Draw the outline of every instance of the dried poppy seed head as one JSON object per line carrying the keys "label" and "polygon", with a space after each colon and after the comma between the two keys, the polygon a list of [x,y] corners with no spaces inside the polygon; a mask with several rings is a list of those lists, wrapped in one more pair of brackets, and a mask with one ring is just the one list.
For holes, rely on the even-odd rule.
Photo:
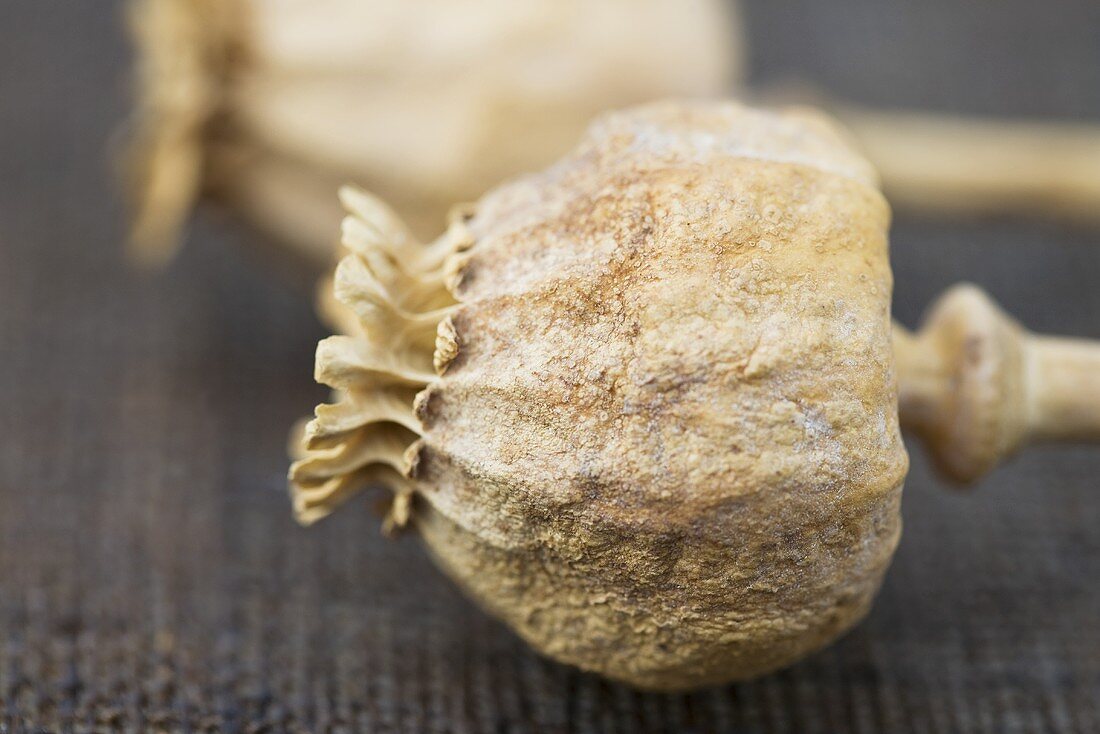
{"label": "dried poppy seed head", "polygon": [[472,596],[547,656],[646,688],[677,689],[755,676],[782,666],[834,639],[865,614],[898,539],[900,492],[908,461],[899,436],[889,314],[891,283],[886,240],[889,213],[869,166],[849,149],[827,121],[808,112],[767,113],[728,103],[661,103],[609,115],[596,122],[576,152],[548,170],[504,184],[453,220],[447,235],[421,246],[380,203],[346,190],[345,257],[335,277],[335,296],[356,318],[348,334],[321,342],[316,377],[338,391],[337,404],[321,406],[305,434],[305,455],[291,470],[295,508],[302,521],[314,521],[368,482],[383,480],[395,489],[393,524],[414,524],[443,568]]}
{"label": "dried poppy seed head", "polygon": [[727,0],[342,0],[130,0],[140,83],[130,166],[136,254],[151,260],[167,258],[195,199],[201,196],[222,202],[305,260],[328,269],[333,257],[332,234],[341,216],[331,191],[349,179],[383,193],[415,231],[434,236],[450,204],[472,199],[515,172],[542,167],[569,149],[592,116],[607,107],[632,104],[667,95],[716,95],[737,82],[740,58],[736,20]]}

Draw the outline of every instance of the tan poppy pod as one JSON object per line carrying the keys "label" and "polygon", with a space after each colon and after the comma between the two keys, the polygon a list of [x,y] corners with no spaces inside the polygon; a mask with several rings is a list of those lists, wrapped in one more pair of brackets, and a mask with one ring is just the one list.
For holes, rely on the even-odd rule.
{"label": "tan poppy pod", "polygon": [[898,541],[900,492],[908,461],[898,433],[899,415],[925,441],[940,467],[953,478],[971,481],[1026,443],[1049,440],[1100,440],[1100,347],[1087,341],[1031,335],[971,285],[950,290],[917,335],[891,325],[886,206],[871,171],[824,118],[808,112],[765,113],[728,103],[664,103],[613,114],[596,123],[575,153],[544,172],[507,183],[453,217],[449,232],[428,246],[417,241],[389,209],[368,194],[346,189],[343,241],[350,253],[338,266],[331,309],[345,332],[319,344],[316,378],[336,389],[337,403],[318,407],[290,476],[298,519],[313,523],[368,484],[382,482],[395,492],[387,526],[414,525],[441,566],[472,596],[547,656],[646,688],[677,689],[751,677],[788,664],[840,635],[865,614]]}
{"label": "tan poppy pod", "polygon": [[737,76],[736,25],[724,0],[370,0],[132,0],[132,24],[139,47],[140,97],[130,166],[135,207],[134,243],[141,258],[160,261],[170,255],[194,200],[203,195],[221,201],[312,262],[327,266],[333,256],[332,233],[342,214],[332,192],[350,180],[384,195],[420,237],[436,236],[445,212],[454,202],[471,200],[512,173],[541,167],[568,150],[592,116],[607,108],[670,95],[708,96],[725,93]]}
{"label": "tan poppy pod", "polygon": [[889,213],[868,165],[847,148],[827,121],[810,113],[770,114],[731,104],[665,104],[609,115],[595,124],[576,152],[543,173],[512,181],[487,195],[432,245],[421,245],[375,199],[347,190],[343,244],[351,251],[336,271],[336,296],[360,321],[351,335],[329,338],[318,349],[317,378],[340,392],[306,429],[306,456],[292,467],[295,508],[302,521],[313,522],[370,481],[389,482],[397,495],[390,523],[413,522],[444,569],[477,600],[548,656],[647,688],[673,689],[749,677],[783,666],[836,637],[864,615],[898,540],[898,503],[908,460],[899,436],[889,321],[891,278],[885,242]]}

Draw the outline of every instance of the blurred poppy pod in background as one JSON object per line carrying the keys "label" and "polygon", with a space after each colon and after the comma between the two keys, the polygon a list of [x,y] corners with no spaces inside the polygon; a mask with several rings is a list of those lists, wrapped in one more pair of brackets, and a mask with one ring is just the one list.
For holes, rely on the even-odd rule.
{"label": "blurred poppy pod in background", "polygon": [[131,24],[139,49],[139,98],[128,163],[135,254],[143,261],[165,261],[174,251],[190,209],[204,195],[224,203],[314,265],[330,265],[341,211],[334,192],[342,183],[356,183],[384,197],[422,238],[440,234],[447,210],[456,202],[469,201],[510,175],[540,168],[570,148],[591,118],[603,110],[666,96],[716,96],[734,87],[740,71],[738,26],[728,4],[717,0],[560,0],[461,2],[437,0],[274,0],[136,0],[131,7]]}

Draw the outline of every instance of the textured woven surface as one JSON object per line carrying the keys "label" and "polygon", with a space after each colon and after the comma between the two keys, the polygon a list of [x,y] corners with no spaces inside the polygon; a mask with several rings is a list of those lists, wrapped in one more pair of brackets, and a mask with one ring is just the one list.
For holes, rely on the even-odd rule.
{"label": "textured woven surface", "polygon": [[[314,341],[320,336],[305,294],[282,286],[238,245],[249,236],[212,216],[199,219],[183,257],[163,276],[140,278],[121,265],[119,212],[107,176],[107,144],[126,106],[127,49],[112,4],[87,0],[5,0],[0,6],[0,731],[273,731],[546,732],[723,731],[1100,731],[1100,451],[1061,448],[1032,451],[967,493],[950,492],[932,478],[916,446],[904,504],[906,532],[878,603],[868,620],[834,647],[785,672],[751,683],[683,696],[646,696],[541,660],[470,604],[434,569],[414,537],[385,541],[368,502],[355,503],[309,532],[292,524],[283,489],[285,428],[324,395],[309,379]],[[800,74],[861,102],[917,104],[976,112],[1047,114],[1100,118],[1100,6],[1090,0],[977,4],[864,0],[757,2],[746,15],[755,36],[754,65],[762,81]],[[1100,234],[1027,220],[940,223],[901,218],[893,235],[898,317],[911,326],[934,294],[961,277],[978,281],[1031,327],[1100,338]]]}

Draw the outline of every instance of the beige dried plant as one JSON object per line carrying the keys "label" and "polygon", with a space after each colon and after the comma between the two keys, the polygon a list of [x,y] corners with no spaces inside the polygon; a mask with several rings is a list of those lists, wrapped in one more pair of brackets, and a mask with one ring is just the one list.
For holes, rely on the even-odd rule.
{"label": "beige dried plant", "polygon": [[[731,1],[715,0],[371,0],[130,0],[132,30],[138,46],[139,101],[127,164],[133,215],[133,253],[144,262],[164,262],[174,251],[187,217],[199,197],[223,203],[318,270],[329,266],[337,248],[330,235],[342,213],[332,192],[347,181],[356,182],[386,198],[419,237],[430,239],[451,203],[470,200],[513,173],[539,168],[567,150],[590,117],[603,110],[669,95],[725,96],[737,86],[745,44]],[[857,137],[859,150],[877,167],[889,200],[901,209],[941,212],[1028,212],[1095,221],[1100,207],[1100,128],[1093,124],[1043,123],[873,111],[835,104],[832,109]]]}
{"label": "beige dried plant", "polygon": [[568,150],[590,119],[604,109],[670,95],[724,94],[739,72],[736,20],[723,0],[309,0],[132,0],[131,24],[138,46],[140,93],[129,166],[135,215],[133,238],[136,255],[147,261],[162,261],[172,253],[194,201],[202,195],[222,202],[311,262],[327,267],[334,256],[332,234],[342,214],[332,192],[352,180],[384,196],[420,237],[432,237],[453,202],[471,200],[512,173],[539,168]]}
{"label": "beige dried plant", "polygon": [[350,251],[335,275],[335,296],[359,322],[350,333],[321,342],[316,377],[337,390],[339,401],[319,408],[291,474],[296,515],[311,523],[367,484],[382,479],[395,490],[390,526],[413,522],[442,567],[478,601],[551,657],[647,688],[673,689],[754,676],[790,662],[834,638],[864,614],[898,540],[898,500],[908,461],[898,433],[889,315],[891,279],[886,250],[888,211],[869,166],[845,146],[828,122],[810,113],[768,114],[729,104],[659,104],[604,117],[572,155],[548,170],[502,186],[453,218],[447,235],[421,246],[378,201],[346,189],[344,243]]}
{"label": "beige dried plant", "polygon": [[891,274],[887,259],[888,210],[870,167],[826,118],[806,110],[767,114],[730,103],[660,103],[605,116],[571,155],[542,173],[513,180],[453,215],[446,235],[422,245],[382,202],[346,188],[343,242],[350,253],[337,268],[331,318],[345,332],[319,344],[316,379],[336,389],[336,403],[321,406],[306,428],[290,478],[297,518],[311,524],[364,487],[381,482],[394,492],[386,527],[415,526],[441,567],[476,600],[545,655],[645,688],[672,690],[752,677],[788,664],[837,637],[866,613],[899,538],[899,496],[908,465],[898,428],[900,419],[925,439],[939,466],[956,479],[972,480],[1031,440],[1100,440],[1100,347],[1084,341],[1031,336],[972,286],[949,291],[918,335],[890,324]]}

